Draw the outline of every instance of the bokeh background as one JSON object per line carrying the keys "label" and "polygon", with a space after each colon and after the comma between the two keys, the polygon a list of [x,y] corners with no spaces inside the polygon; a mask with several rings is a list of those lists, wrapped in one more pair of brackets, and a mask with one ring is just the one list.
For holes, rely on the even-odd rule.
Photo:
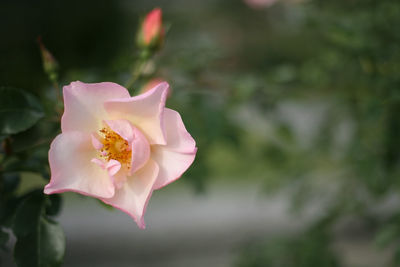
{"label": "bokeh background", "polygon": [[[140,18],[154,7],[161,7],[168,30],[165,45],[145,70],[145,75],[136,83],[137,91],[154,77],[168,81],[173,89],[167,105],[181,113],[187,128],[197,142],[198,154],[194,164],[180,180],[153,194],[146,215],[147,229],[141,232],[127,214],[105,208],[95,200],[66,193],[60,220],[67,237],[67,246],[64,266],[203,266],[271,267],[400,266],[400,2],[396,0],[197,0],[141,1],[115,0],[61,1],[1,0],[0,5],[0,84],[27,89],[39,96],[55,93],[44,72],[36,39],[39,35],[60,64],[61,78],[63,86],[75,80],[86,82],[112,81],[122,84],[128,80],[130,68],[135,57],[135,38]],[[47,183],[42,178],[26,173],[21,191]],[[9,252],[1,252],[2,266],[13,266]]]}

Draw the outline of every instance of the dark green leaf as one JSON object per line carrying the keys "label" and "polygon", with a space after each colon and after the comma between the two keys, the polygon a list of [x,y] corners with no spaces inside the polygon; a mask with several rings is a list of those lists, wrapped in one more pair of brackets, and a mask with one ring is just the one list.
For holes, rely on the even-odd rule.
{"label": "dark green leaf", "polygon": [[48,219],[41,217],[40,224],[39,259],[39,267],[50,267],[61,266],[64,257],[65,247],[65,237],[63,231],[61,227],[58,223]]}
{"label": "dark green leaf", "polygon": [[27,196],[22,202],[18,208],[16,214],[14,221],[13,227],[13,232],[18,238],[24,236],[28,235],[33,232],[36,232],[39,224],[39,219],[41,215],[43,209],[44,199],[44,195],[38,191],[34,191]]}
{"label": "dark green leaf", "polygon": [[11,144],[13,153],[17,153],[21,152],[40,146],[44,145],[48,147],[51,141],[55,137],[58,132],[59,127],[59,123],[49,122],[44,120],[40,120],[37,124],[25,131],[19,133],[15,135],[11,136],[12,142]]}
{"label": "dark green leaf", "polygon": [[18,209],[14,222],[13,229],[14,233],[17,237],[17,241],[14,250],[14,255],[15,261],[19,267],[47,267],[60,266],[64,257],[65,243],[65,238],[61,227],[55,222],[46,218],[44,213],[45,205],[45,196],[39,191],[35,191],[30,194],[23,202]]}
{"label": "dark green leaf", "polygon": [[15,213],[15,210],[18,204],[18,198],[12,197],[14,198],[8,198],[1,201],[0,202],[0,224],[7,227],[11,225],[13,220],[13,217]]}
{"label": "dark green leaf", "polygon": [[[2,142],[9,136],[6,135],[0,135],[0,142]],[[0,147],[0,151],[4,148]]]}
{"label": "dark green leaf", "polygon": [[7,158],[4,163],[3,166],[5,172],[23,172],[21,171],[39,173],[39,174],[48,176],[48,165],[47,156],[39,155],[36,149],[36,151],[27,157],[19,157],[15,156]]}
{"label": "dark green leaf", "polygon": [[0,249],[5,249],[6,247],[6,245],[9,239],[9,233],[5,232],[4,230],[0,228]]}
{"label": "dark green leaf", "polygon": [[14,134],[26,130],[34,125],[38,120],[44,116],[44,113],[41,105],[35,97],[31,94],[25,91],[18,89],[7,87],[0,87],[0,134]]}
{"label": "dark green leaf", "polygon": [[46,214],[50,216],[54,216],[58,214],[61,208],[62,204],[62,200],[61,196],[57,194],[52,194],[54,195],[50,195],[47,197]]}
{"label": "dark green leaf", "polygon": [[4,193],[7,194],[11,193],[15,190],[16,190],[20,182],[20,175],[17,173],[7,173],[3,174]]}

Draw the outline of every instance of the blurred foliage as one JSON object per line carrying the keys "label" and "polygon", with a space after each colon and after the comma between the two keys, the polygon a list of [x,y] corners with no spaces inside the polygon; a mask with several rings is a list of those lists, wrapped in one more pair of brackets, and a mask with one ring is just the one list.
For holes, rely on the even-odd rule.
{"label": "blurred foliage", "polygon": [[[134,83],[135,93],[153,78],[163,79],[171,83],[172,93],[167,105],[181,113],[186,126],[197,142],[199,148],[195,163],[181,181],[191,182],[196,192],[205,192],[211,179],[219,179],[230,184],[233,180],[245,183],[263,181],[263,192],[272,194],[288,188],[293,201],[292,210],[300,214],[307,206],[319,206],[324,213],[296,235],[269,240],[255,241],[241,252],[236,266],[343,266],[340,256],[333,248],[336,240],[335,229],[343,219],[352,216],[368,225],[363,233],[374,240],[376,248],[390,251],[393,266],[400,266],[400,219],[398,206],[400,173],[400,3],[396,0],[339,0],[279,1],[267,8],[253,9],[240,0],[174,1],[39,1],[35,3],[25,0],[23,9],[17,2],[5,0],[0,7],[0,16],[4,22],[0,34],[8,37],[1,44],[0,85],[22,87],[40,97],[46,115],[51,114],[56,97],[41,68],[40,55],[34,41],[39,34],[60,65],[60,84],[66,84],[77,79],[86,82],[111,81],[124,84],[129,78],[133,61],[138,58],[139,52],[134,48],[135,36],[139,15],[159,5],[163,10],[165,20],[171,24],[162,50],[147,63],[140,78]],[[9,178],[19,171],[36,172],[48,179],[48,168],[41,168],[47,161],[48,144],[58,131],[58,124],[52,120],[40,120],[34,127],[10,136],[0,136],[2,144],[10,144],[14,151],[2,164],[8,173],[2,180],[3,192],[12,192],[19,180]],[[0,225],[10,225],[13,209],[21,199],[1,193]],[[0,248],[8,234],[0,228]],[[55,204],[44,209],[50,216],[59,204]],[[36,151],[31,154],[25,151],[33,147]]]}
{"label": "blurred foliage", "polygon": [[[14,255],[17,266],[35,266],[39,267],[44,266],[61,266],[63,260],[65,248],[65,238],[60,225],[45,215],[55,215],[58,213],[52,202],[57,198],[44,196],[41,189],[29,194],[22,202],[19,206],[16,212],[12,228],[17,240],[14,250]],[[45,209],[46,204],[52,209]]]}
{"label": "blurred foliage", "polygon": [[328,267],[335,267],[340,266],[334,254],[329,250],[329,238],[322,233],[316,232],[309,232],[311,233],[306,233],[302,236],[294,239],[278,240],[272,239],[266,244],[252,244],[242,252],[242,254],[237,266],[242,267],[275,267],[279,266],[292,267],[307,267],[311,266]]}
{"label": "blurred foliage", "polygon": [[[326,252],[317,250],[308,258],[307,248],[316,244],[322,249],[334,243],[334,237],[327,236],[342,218],[352,215],[370,223],[371,217],[375,225],[367,230],[377,234],[376,241],[382,247],[394,246],[393,265],[400,266],[398,254],[400,232],[397,210],[380,209],[377,214],[371,214],[371,209],[392,195],[394,191],[398,194],[400,164],[399,121],[400,104],[398,96],[400,85],[400,33],[396,30],[400,25],[400,2],[391,0],[377,1],[309,1],[294,7],[281,5],[271,8],[264,13],[287,9],[289,14],[295,10],[300,13],[296,20],[297,27],[291,26],[292,31],[284,31],[285,25],[294,21],[280,21],[279,33],[268,37],[273,41],[265,49],[271,52],[257,61],[263,69],[263,82],[270,86],[259,93],[270,99],[275,87],[279,90],[288,90],[272,95],[275,103],[260,103],[259,108],[277,116],[282,110],[278,105],[289,100],[286,110],[293,105],[301,113],[304,106],[309,104],[305,116],[316,118],[314,126],[303,119],[303,123],[315,129],[307,134],[314,136],[305,146],[290,137],[289,144],[285,139],[301,132],[295,122],[288,120],[290,116],[301,119],[293,113],[283,116],[284,120],[276,124],[285,123],[287,132],[278,136],[282,143],[278,149],[266,143],[266,163],[279,159],[279,163],[269,165],[270,169],[277,169],[273,177],[265,179],[267,188],[271,191],[271,186],[277,189],[286,184],[290,185],[297,184],[293,196],[294,209],[329,198],[328,211],[333,209],[331,222],[323,226],[323,232],[318,232],[311,226],[304,234],[280,245],[271,241],[268,246],[245,252],[238,266],[335,266]],[[254,258],[255,263],[248,259],[249,255]],[[296,262],[291,263],[292,254]],[[308,235],[310,230],[315,235]],[[270,63],[262,64],[262,60]]]}

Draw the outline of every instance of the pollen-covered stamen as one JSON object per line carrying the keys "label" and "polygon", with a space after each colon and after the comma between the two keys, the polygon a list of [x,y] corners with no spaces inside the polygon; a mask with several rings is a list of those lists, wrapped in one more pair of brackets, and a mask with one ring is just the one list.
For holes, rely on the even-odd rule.
{"label": "pollen-covered stamen", "polygon": [[99,134],[102,138],[101,142],[103,146],[100,150],[100,157],[101,157],[108,161],[112,159],[119,161],[123,165],[129,169],[130,169],[132,152],[128,142],[115,132],[108,127],[103,127],[99,132]]}

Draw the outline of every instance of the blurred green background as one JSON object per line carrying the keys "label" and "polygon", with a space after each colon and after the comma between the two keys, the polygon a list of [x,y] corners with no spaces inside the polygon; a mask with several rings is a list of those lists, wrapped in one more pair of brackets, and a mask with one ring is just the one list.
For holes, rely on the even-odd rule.
{"label": "blurred green background", "polygon": [[[203,210],[194,225],[176,229],[176,233],[189,233],[190,240],[168,237],[168,231],[162,228],[165,220],[172,224],[167,206],[164,215],[150,223],[158,227],[151,237],[156,244],[162,234],[164,244],[179,249],[193,243],[199,259],[211,258],[203,261],[187,258],[179,262],[180,253],[172,253],[161,262],[152,259],[153,243],[147,241],[148,254],[135,254],[137,266],[203,266],[204,262],[211,266],[269,267],[382,266],[400,266],[400,0],[269,0],[139,1],[117,0],[61,1],[1,0],[0,5],[0,84],[28,89],[38,95],[55,94],[42,69],[40,53],[35,40],[39,34],[60,65],[62,85],[75,80],[86,82],[110,81],[123,84],[128,80],[130,67],[135,57],[135,36],[140,18],[154,7],[162,7],[164,21],[168,28],[165,46],[147,67],[144,75],[136,84],[137,90],[155,77],[170,82],[173,93],[166,104],[181,113],[188,130],[196,140],[199,148],[195,163],[175,186],[182,189],[170,189],[147,210],[149,214],[171,195],[178,201],[180,193],[184,192],[187,205],[174,213],[174,219]],[[61,221],[67,230],[67,247],[66,266],[88,266],[98,256],[93,241],[100,237],[90,236],[92,243],[79,242],[78,236],[68,237],[68,223],[79,225],[79,218],[72,222],[62,216]],[[107,258],[116,266],[133,266],[112,251],[134,247],[135,235],[146,241],[146,233],[137,233],[121,248],[114,245],[111,232],[108,239]],[[205,232],[212,231],[216,224],[225,234],[223,238],[230,239],[242,234],[226,247],[222,241],[198,242],[196,235],[190,235],[200,226]],[[255,197],[254,212],[233,209],[232,205],[248,204],[246,196]],[[82,199],[72,196],[67,198],[66,213],[75,217],[73,211]],[[223,212],[235,214],[240,219],[234,228]],[[273,225],[262,223],[272,216],[277,220]],[[273,212],[274,207],[282,208],[284,216]],[[268,208],[257,208],[264,202],[273,204]],[[291,231],[285,231],[287,223],[294,225]],[[224,259],[214,256],[224,252]],[[157,254],[165,248],[158,246]],[[80,248],[87,250],[79,255]]]}

